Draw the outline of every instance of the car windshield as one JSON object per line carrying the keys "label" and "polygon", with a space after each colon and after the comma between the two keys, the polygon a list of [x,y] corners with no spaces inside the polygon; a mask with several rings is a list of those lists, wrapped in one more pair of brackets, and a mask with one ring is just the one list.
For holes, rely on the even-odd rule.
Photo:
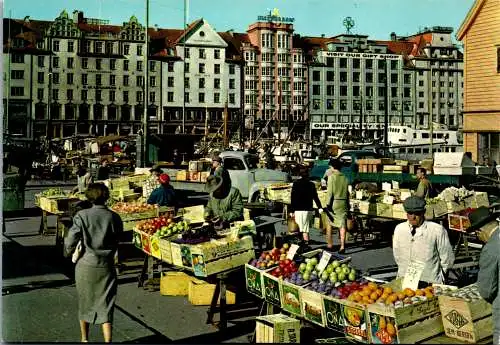
{"label": "car windshield", "polygon": [[248,167],[248,169],[257,169],[258,167],[259,159],[257,156],[253,155],[247,155],[249,156],[245,156],[245,160],[246,164]]}

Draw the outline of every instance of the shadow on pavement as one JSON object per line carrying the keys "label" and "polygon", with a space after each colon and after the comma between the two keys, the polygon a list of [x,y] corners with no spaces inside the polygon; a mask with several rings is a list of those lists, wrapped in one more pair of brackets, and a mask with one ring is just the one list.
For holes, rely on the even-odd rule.
{"label": "shadow on pavement", "polygon": [[137,323],[146,329],[147,329],[153,333],[153,335],[132,340],[123,343],[158,343],[156,344],[165,343],[172,343],[172,340],[161,333],[157,330],[151,327],[141,320],[118,305],[115,305],[115,309],[125,315],[131,320]]}
{"label": "shadow on pavement", "polygon": [[53,289],[72,285],[74,282],[68,279],[62,280],[40,281],[29,282],[25,284],[20,285],[4,286],[2,289],[2,296],[26,292],[39,289]]}
{"label": "shadow on pavement", "polygon": [[253,332],[255,328],[255,320],[246,320],[244,321],[230,321],[231,323],[235,323],[235,325],[229,327],[224,330],[206,334],[180,339],[173,341],[173,343],[190,344],[210,344],[218,343],[240,337],[249,334]]}

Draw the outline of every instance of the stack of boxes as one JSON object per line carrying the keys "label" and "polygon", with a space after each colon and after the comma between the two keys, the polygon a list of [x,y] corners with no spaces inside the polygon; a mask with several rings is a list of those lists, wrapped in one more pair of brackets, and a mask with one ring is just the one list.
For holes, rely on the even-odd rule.
{"label": "stack of boxes", "polygon": [[376,173],[381,171],[382,164],[382,160],[380,159],[358,159],[357,162],[359,169],[358,171],[361,173]]}
{"label": "stack of boxes", "polygon": [[177,172],[176,179],[178,181],[206,182],[207,176],[208,178],[211,161],[209,160],[195,160],[189,162],[188,169],[187,171],[183,170]]}

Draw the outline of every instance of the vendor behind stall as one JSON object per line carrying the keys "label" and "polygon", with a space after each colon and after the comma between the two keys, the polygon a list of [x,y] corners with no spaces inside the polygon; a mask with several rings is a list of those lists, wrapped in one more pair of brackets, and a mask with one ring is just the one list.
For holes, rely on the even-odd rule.
{"label": "vendor behind stall", "polygon": [[158,180],[161,185],[152,192],[148,199],[147,204],[156,204],[160,206],[176,206],[177,202],[174,188],[170,184],[170,179],[169,175],[163,173],[159,176]]}
{"label": "vendor behind stall", "polygon": [[205,220],[210,221],[219,225],[221,224],[225,227],[228,227],[229,223],[239,220],[243,220],[243,202],[241,194],[238,189],[231,187],[231,184],[220,176],[215,176],[211,175],[207,179],[205,188],[206,192],[210,193],[210,197],[204,213]]}
{"label": "vendor behind stall", "polygon": [[393,241],[393,252],[396,264],[398,265],[398,277],[404,277],[409,266],[414,262],[423,262],[425,265],[420,278],[420,282],[435,283],[443,283],[446,272],[452,265],[455,259],[452,247],[449,240],[448,234],[442,225],[425,220],[425,209],[426,203],[424,199],[415,196],[411,196],[404,201],[404,208],[407,214],[408,221],[397,225],[394,232]]}
{"label": "vendor behind stall", "polygon": [[73,189],[73,193],[74,192],[84,193],[89,185],[94,182],[91,173],[87,170],[82,162],[79,165],[76,173],[77,177],[77,186]]}
{"label": "vendor behind stall", "polygon": [[414,195],[421,198],[426,199],[432,198],[433,196],[433,191],[432,186],[430,182],[427,177],[426,170],[426,169],[421,167],[417,169],[417,171],[416,176],[419,181],[419,183],[416,191]]}
{"label": "vendor behind stall", "polygon": [[97,175],[97,180],[100,181],[106,180],[109,179],[110,171],[110,169],[108,165],[108,161],[107,159],[103,159],[101,162],[101,166],[98,168]]}

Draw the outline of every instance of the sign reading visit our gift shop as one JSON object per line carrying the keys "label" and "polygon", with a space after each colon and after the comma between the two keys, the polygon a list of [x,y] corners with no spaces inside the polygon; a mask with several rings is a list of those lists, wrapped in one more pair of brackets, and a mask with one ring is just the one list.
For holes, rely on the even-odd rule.
{"label": "sign reading visit our gift shop", "polygon": [[281,23],[293,23],[295,19],[290,17],[281,17],[278,9],[274,8],[271,12],[270,10],[268,15],[260,16],[258,16],[258,21],[274,22]]}

